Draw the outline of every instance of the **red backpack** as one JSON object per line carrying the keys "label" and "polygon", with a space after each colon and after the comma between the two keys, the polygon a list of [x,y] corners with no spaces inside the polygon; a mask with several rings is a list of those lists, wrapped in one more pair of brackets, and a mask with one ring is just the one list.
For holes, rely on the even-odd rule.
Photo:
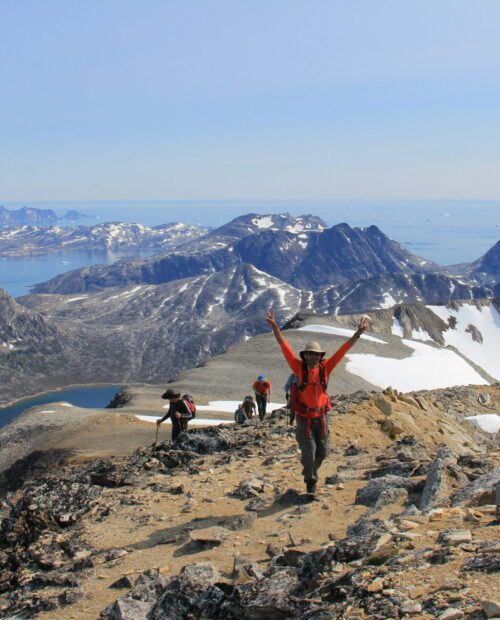
{"label": "red backpack", "polygon": [[303,360],[302,367],[302,381],[299,385],[298,381],[293,382],[290,391],[290,399],[292,410],[298,415],[307,418],[307,435],[310,436],[310,420],[313,418],[323,418],[322,425],[322,435],[325,436],[326,432],[324,421],[324,414],[332,408],[331,403],[331,398],[327,392],[327,382],[324,361],[321,361],[319,367],[319,383],[327,397],[327,403],[324,407],[316,409],[311,409],[301,402],[300,396],[302,392],[308,384],[308,377],[309,371],[307,363]]}
{"label": "red backpack", "polygon": [[194,401],[193,396],[189,394],[184,394],[182,397],[182,401],[183,401],[187,409],[190,413],[192,418],[196,418],[196,407]]}

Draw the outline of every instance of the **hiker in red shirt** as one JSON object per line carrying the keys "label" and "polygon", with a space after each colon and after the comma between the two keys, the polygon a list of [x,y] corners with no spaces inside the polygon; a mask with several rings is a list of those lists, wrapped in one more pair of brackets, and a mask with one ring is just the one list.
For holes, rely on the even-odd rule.
{"label": "hiker in red shirt", "polygon": [[307,493],[314,495],[318,478],[318,470],[327,454],[328,448],[328,426],[327,413],[331,408],[330,397],[326,390],[329,377],[332,371],[365,330],[367,326],[367,319],[362,316],[357,330],[350,339],[343,344],[332,356],[323,361],[325,354],[318,342],[311,342],[299,353],[300,360],[295,354],[287,340],[285,339],[276,323],[273,308],[268,313],[266,319],[271,328],[281,348],[283,354],[291,370],[299,378],[291,398],[296,415],[296,438],[301,450],[301,462],[303,466],[303,474],[306,485]]}
{"label": "hiker in red shirt", "polygon": [[272,386],[270,382],[266,380],[263,375],[259,375],[257,379],[254,383],[252,389],[254,390],[260,419],[262,421],[266,415],[266,411],[267,403],[271,398],[271,394]]}

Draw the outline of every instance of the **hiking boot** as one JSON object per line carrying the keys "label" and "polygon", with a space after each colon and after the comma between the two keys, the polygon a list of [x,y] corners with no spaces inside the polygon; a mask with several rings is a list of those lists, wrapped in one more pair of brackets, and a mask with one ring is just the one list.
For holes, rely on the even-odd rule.
{"label": "hiking boot", "polygon": [[311,494],[311,495],[315,494],[316,490],[316,486],[317,484],[316,480],[308,480],[306,483],[306,488],[307,494]]}

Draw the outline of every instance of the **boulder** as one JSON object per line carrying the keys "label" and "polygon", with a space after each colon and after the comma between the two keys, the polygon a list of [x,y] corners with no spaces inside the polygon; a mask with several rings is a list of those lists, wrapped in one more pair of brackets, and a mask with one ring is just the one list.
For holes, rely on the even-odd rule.
{"label": "boulder", "polygon": [[407,497],[407,491],[414,488],[415,482],[409,479],[398,476],[389,475],[372,479],[363,487],[356,492],[355,503],[380,508],[391,503],[404,496]]}
{"label": "boulder", "polygon": [[449,529],[445,530],[441,530],[439,535],[438,542],[446,546],[457,546],[461,544],[468,543],[472,543],[472,535],[470,530],[466,529]]}
{"label": "boulder", "polygon": [[[196,546],[209,547],[220,546],[226,538],[226,532],[223,528],[217,527],[212,527],[204,529],[190,531],[190,542]],[[193,565],[199,567],[200,565]]]}
{"label": "boulder", "polygon": [[393,412],[393,407],[392,403],[382,396],[382,395],[378,394],[374,397],[374,403],[379,410],[385,415],[390,416]]}
{"label": "boulder", "polygon": [[455,455],[447,448],[443,448],[439,450],[427,476],[420,500],[419,507],[422,510],[427,512],[435,508],[445,506],[449,506],[450,501],[451,487],[451,478],[455,481],[459,479],[466,482],[466,477],[460,474]]}
{"label": "boulder", "polygon": [[231,494],[234,497],[238,497],[242,499],[246,499],[259,496],[258,495],[264,492],[264,482],[256,478],[252,478],[250,479],[242,480],[237,487]]}
{"label": "boulder", "polygon": [[465,505],[466,506],[478,506],[486,504],[495,504],[497,493],[497,486],[500,485],[500,466],[498,466],[481,476],[453,495],[452,502],[453,506]]}

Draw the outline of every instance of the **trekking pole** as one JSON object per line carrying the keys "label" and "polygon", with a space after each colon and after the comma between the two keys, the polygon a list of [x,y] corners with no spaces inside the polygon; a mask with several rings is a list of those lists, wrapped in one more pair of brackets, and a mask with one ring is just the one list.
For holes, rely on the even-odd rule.
{"label": "trekking pole", "polygon": [[159,424],[157,424],[156,427],[156,435],[155,439],[154,448],[155,450],[157,447],[158,436],[159,430]]}

